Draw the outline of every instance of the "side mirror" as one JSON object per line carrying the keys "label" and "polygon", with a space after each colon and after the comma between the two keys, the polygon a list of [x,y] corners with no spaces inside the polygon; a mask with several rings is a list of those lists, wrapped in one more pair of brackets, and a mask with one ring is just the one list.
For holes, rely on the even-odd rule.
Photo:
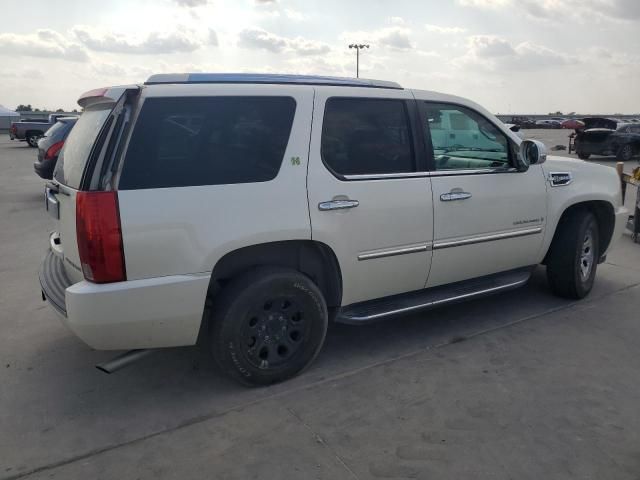
{"label": "side mirror", "polygon": [[518,162],[520,169],[524,171],[529,168],[530,165],[545,163],[547,157],[546,148],[542,142],[535,140],[524,140],[520,145],[518,156]]}
{"label": "side mirror", "polygon": [[515,132],[519,132],[520,130],[520,126],[518,125],[512,125],[508,128],[512,131]]}

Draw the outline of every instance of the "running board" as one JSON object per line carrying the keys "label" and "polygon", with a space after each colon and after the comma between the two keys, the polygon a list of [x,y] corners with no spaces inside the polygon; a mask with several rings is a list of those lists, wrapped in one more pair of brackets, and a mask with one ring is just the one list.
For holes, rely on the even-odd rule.
{"label": "running board", "polygon": [[410,313],[485,296],[519,287],[525,284],[529,279],[534,267],[527,267],[451,284],[412,292],[354,304],[343,307],[336,318],[336,322],[346,324],[357,325],[379,320],[392,316]]}

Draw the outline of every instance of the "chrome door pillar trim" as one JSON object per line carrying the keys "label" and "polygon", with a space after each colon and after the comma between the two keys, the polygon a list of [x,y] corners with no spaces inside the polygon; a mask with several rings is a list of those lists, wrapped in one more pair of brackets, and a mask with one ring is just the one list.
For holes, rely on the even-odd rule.
{"label": "chrome door pillar trim", "polygon": [[486,168],[482,169],[464,169],[442,170],[399,173],[371,174],[363,174],[345,175],[342,177],[346,180],[358,181],[356,180],[373,180],[392,179],[415,178],[464,175],[494,174],[503,173],[518,173],[518,170],[514,168]]}
{"label": "chrome door pillar trim", "polygon": [[390,179],[417,178],[430,176],[430,172],[423,171],[423,172],[390,173],[380,174],[362,174],[344,175],[344,178],[348,180],[367,180]]}
{"label": "chrome door pillar trim", "polygon": [[458,240],[436,242],[432,245],[434,250],[469,245],[494,241],[525,236],[538,234],[542,232],[542,227],[537,227],[533,228],[529,228],[510,232],[479,236]]}

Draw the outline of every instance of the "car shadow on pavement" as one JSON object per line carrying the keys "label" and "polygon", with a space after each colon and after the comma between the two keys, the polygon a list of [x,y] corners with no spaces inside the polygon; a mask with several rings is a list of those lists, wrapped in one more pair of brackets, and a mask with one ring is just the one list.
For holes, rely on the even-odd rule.
{"label": "car shadow on pavement", "polygon": [[51,341],[46,352],[38,352],[32,363],[55,365],[55,376],[62,376],[69,381],[47,383],[41,387],[53,403],[80,414],[109,416],[109,412],[128,412],[131,416],[146,415],[153,409],[163,410],[161,405],[175,403],[177,397],[183,398],[175,413],[188,416],[211,413],[210,407],[227,397],[256,398],[307,386],[419,351],[464,340],[480,332],[495,329],[521,319],[571,303],[551,296],[547,289],[543,267],[534,274],[529,284],[521,289],[482,299],[379,322],[365,326],[331,325],[327,337],[326,344],[314,365],[300,376],[282,384],[265,388],[247,389],[220,375],[206,350],[206,346],[162,349],[122,370],[109,375],[92,368],[95,364],[106,360],[120,352],[93,351],[69,334]]}

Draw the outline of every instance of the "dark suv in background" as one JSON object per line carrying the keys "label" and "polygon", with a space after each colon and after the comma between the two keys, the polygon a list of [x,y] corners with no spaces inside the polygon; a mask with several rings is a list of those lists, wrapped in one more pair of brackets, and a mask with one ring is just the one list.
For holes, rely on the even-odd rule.
{"label": "dark suv in background", "polygon": [[46,131],[43,137],[38,140],[38,155],[37,160],[34,164],[34,171],[41,177],[45,179],[52,179],[53,171],[57,162],[58,156],[63,146],[68,135],[77,121],[79,117],[63,117],[58,119],[54,125]]}
{"label": "dark suv in background", "polygon": [[640,154],[640,125],[633,123],[623,123],[616,119],[612,119],[594,117],[583,119],[584,128],[576,130],[575,147],[578,157],[584,160],[588,159],[592,155],[615,155],[619,161],[628,161],[635,155]]}

